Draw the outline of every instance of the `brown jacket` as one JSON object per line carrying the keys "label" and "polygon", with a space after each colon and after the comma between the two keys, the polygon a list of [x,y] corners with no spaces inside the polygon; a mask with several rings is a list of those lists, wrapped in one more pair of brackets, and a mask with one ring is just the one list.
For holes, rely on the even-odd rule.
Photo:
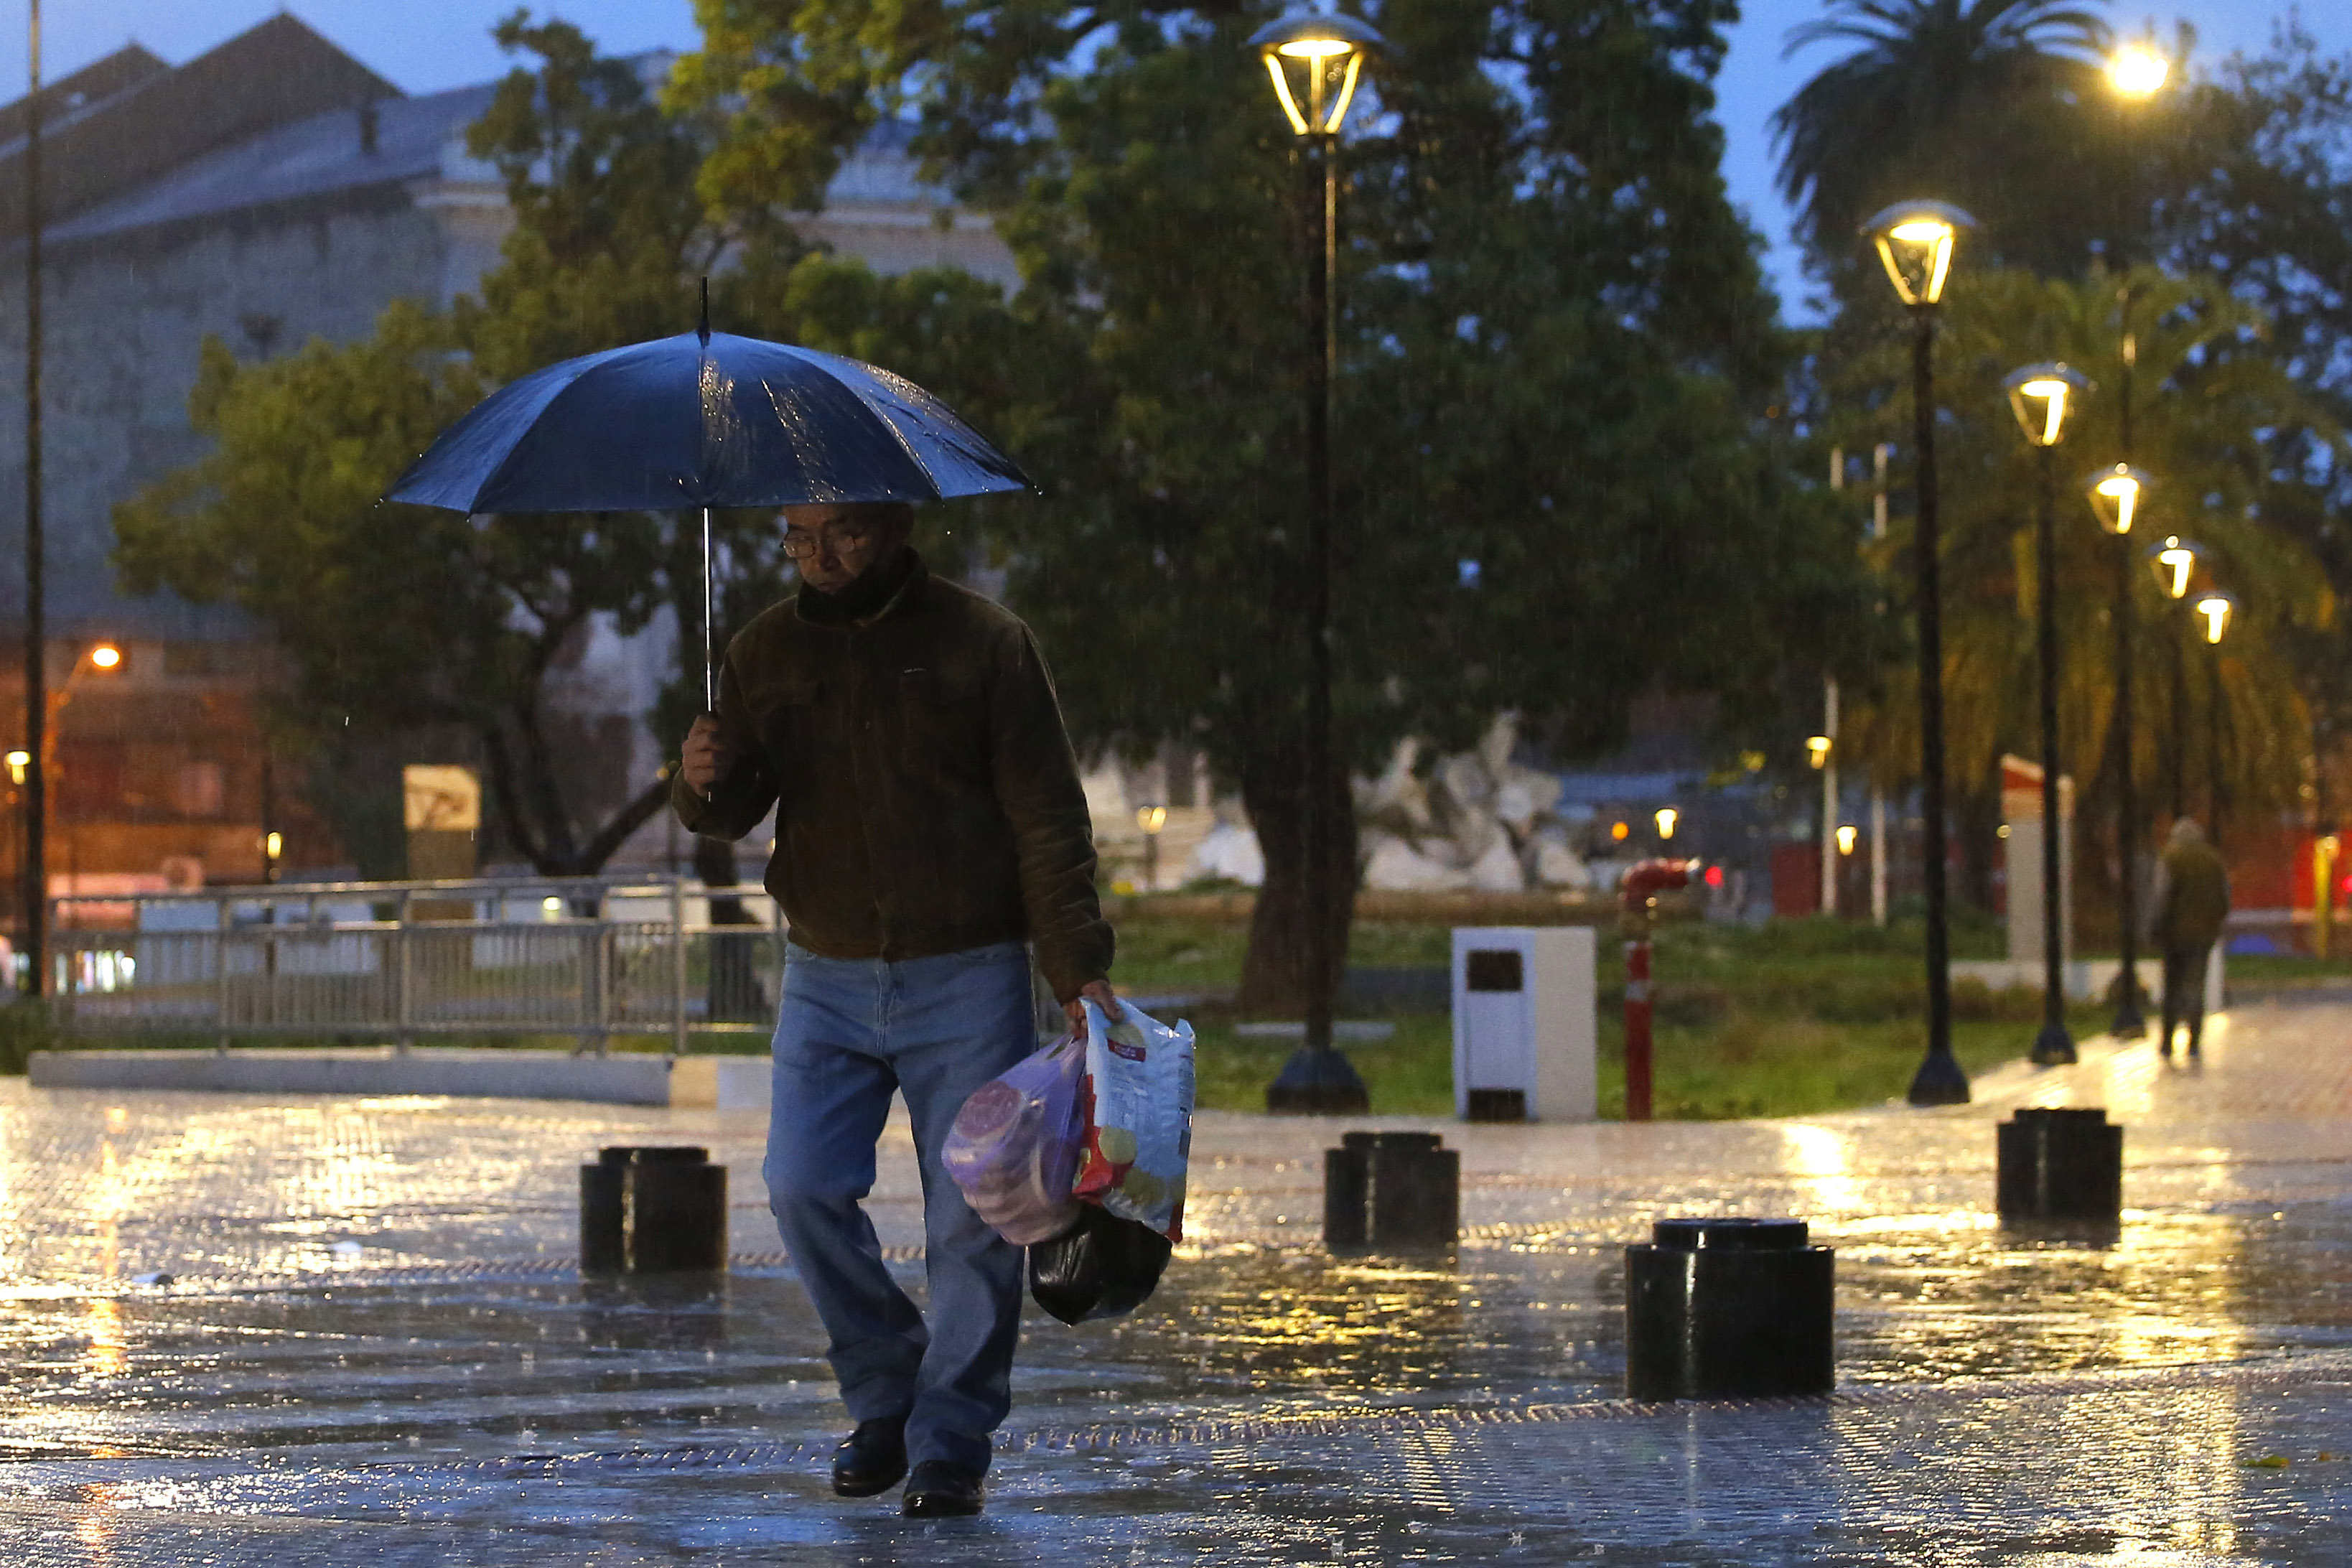
{"label": "brown jacket", "polygon": [[2170,845],[2163,854],[2161,863],[2162,886],[2153,931],[2160,945],[2168,950],[2195,950],[2209,946],[2219,938],[2231,906],[2226,866],[2217,851],[2201,839]]}
{"label": "brown jacket", "polygon": [[1089,814],[1050,678],[1030,629],[1011,613],[962,587],[932,577],[918,560],[906,582],[864,626],[843,622],[797,597],[772,606],[730,642],[720,676],[718,719],[738,758],[706,802],[677,778],[671,804],[688,830],[733,841],[751,831],[778,802],[776,844],[763,881],[783,908],[794,943],[824,957],[904,960],[1027,938],[1055,995],[1067,1002],[1087,982],[1106,978],[1115,944],[1098,907]]}

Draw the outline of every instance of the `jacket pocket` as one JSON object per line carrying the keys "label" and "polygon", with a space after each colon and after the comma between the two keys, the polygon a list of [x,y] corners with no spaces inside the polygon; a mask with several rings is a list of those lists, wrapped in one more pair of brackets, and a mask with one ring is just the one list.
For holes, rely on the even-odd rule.
{"label": "jacket pocket", "polygon": [[793,796],[797,776],[821,744],[822,684],[814,680],[761,684],[747,689],[744,699],[768,773],[781,798]]}
{"label": "jacket pocket", "polygon": [[905,760],[912,774],[926,781],[987,776],[985,711],[981,681],[975,677],[926,668],[904,671],[898,680],[898,694]]}

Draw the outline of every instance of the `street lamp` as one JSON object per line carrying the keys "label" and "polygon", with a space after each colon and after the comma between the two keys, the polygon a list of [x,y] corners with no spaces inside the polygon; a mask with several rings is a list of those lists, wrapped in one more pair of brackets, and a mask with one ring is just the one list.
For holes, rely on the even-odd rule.
{"label": "street lamp", "polygon": [[1305,1039],[1267,1091],[1268,1110],[1348,1114],[1369,1108],[1361,1078],[1332,1044],[1331,1014],[1338,974],[1332,947],[1335,882],[1327,818],[1336,793],[1344,801],[1345,780],[1334,791],[1330,708],[1332,678],[1329,628],[1330,536],[1333,509],[1329,445],[1333,387],[1338,353],[1337,269],[1338,203],[1337,143],[1369,53],[1385,46],[1381,35],[1363,21],[1344,16],[1294,12],[1261,28],[1249,41],[1261,56],[1310,180],[1320,174],[1319,264],[1307,267],[1306,438],[1308,489],[1306,525],[1304,633],[1310,658],[1304,752],[1304,900]]}
{"label": "street lamp", "polygon": [[82,649],[63,680],[54,688],[45,687],[39,722],[34,725],[35,738],[26,750],[10,752],[5,758],[13,783],[33,785],[25,791],[27,843],[42,850],[42,858],[28,865],[26,875],[33,902],[28,921],[27,990],[34,997],[47,994],[48,978],[46,845],[54,795],[42,785],[58,778],[57,755],[63,710],[74,700],[76,682],[88,673],[111,679],[122,673],[126,658],[119,644],[101,640]]}
{"label": "street lamp", "polygon": [[2210,590],[2198,597],[2191,608],[2199,619],[2200,635],[2209,646],[2218,646],[2221,641],[2235,614],[2235,597],[2224,591]]}
{"label": "street lamp", "polygon": [[[2171,636],[2170,686],[2171,740],[2169,763],[2170,816],[2177,821],[2187,814],[2184,769],[2187,737],[2185,658],[2182,647],[2182,628],[2175,627]],[[2202,548],[2177,535],[2169,535],[2145,552],[2163,596],[2185,606],[2197,566],[2202,556]]]}
{"label": "street lamp", "polygon": [[1160,862],[1159,852],[1159,837],[1165,827],[1169,812],[1164,805],[1154,805],[1138,808],[1134,816],[1139,828],[1145,836],[1146,848],[1144,877],[1144,890],[1148,893],[1158,889]]}
{"label": "street lamp", "polygon": [[2218,850],[2223,842],[2223,744],[2224,694],[2221,670],[2220,646],[2231,623],[2236,606],[2234,596],[2221,590],[2209,590],[2196,597],[2190,605],[2197,631],[2207,647],[2209,727],[2209,839]]}
{"label": "street lamp", "polygon": [[46,683],[47,628],[43,393],[44,345],[44,269],[42,31],[40,0],[31,0],[28,8],[28,90],[24,101],[27,124],[23,153],[25,240],[24,511],[23,560],[26,603],[24,646],[28,770],[25,784],[26,810],[23,877],[24,931],[30,995],[44,995],[47,945],[46,864],[47,692]]}
{"label": "street lamp", "polygon": [[2058,714],[2054,458],[2072,412],[2091,385],[2086,377],[2063,363],[2050,363],[2014,371],[2003,383],[2021,430],[2039,454],[2036,579],[2042,784],[2042,863],[2044,963],[2044,1021],[2031,1055],[2041,1065],[2073,1063],[2078,1056],[2064,1020],[2064,1007],[2060,842],[2061,831]]}
{"label": "street lamp", "polygon": [[1966,1103],[1970,1098],[1968,1078],[1951,1051],[1938,521],[1935,437],[1934,339],[1942,296],[1948,281],[1958,238],[1975,220],[1957,207],[1937,202],[1914,201],[1885,208],[1864,226],[1899,299],[1914,318],[1913,399],[1916,498],[1914,542],[1920,704],[1923,843],[1928,1037],[1927,1053],[1908,1091],[1909,1103],[1919,1106]]}
{"label": "street lamp", "polygon": [[[2146,1035],[2146,1019],[2140,1009],[2137,965],[2137,868],[2141,834],[2134,774],[2133,646],[2130,531],[2144,510],[2148,478],[2124,460],[2094,477],[2088,488],[2092,507],[2103,529],[2116,537],[2115,642],[2115,721],[2118,757],[2119,1000],[2109,1030],[2116,1037],[2136,1040]],[[2125,345],[2125,397],[2127,409],[2132,343],[2127,335]],[[2125,440],[2127,451],[2129,437],[2126,413]]]}
{"label": "street lamp", "polygon": [[2121,99],[2146,100],[2162,89],[2170,76],[2171,64],[2168,58],[2149,42],[2134,42],[2118,48],[2106,61],[2105,73],[2111,89]]}

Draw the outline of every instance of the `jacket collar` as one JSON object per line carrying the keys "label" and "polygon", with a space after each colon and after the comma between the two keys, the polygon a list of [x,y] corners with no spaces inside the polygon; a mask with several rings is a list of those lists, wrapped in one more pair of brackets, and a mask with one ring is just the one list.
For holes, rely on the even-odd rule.
{"label": "jacket collar", "polygon": [[877,622],[898,611],[929,580],[928,567],[910,544],[889,560],[877,563],[838,593],[825,594],[803,582],[795,599],[798,617],[808,624],[842,627]]}

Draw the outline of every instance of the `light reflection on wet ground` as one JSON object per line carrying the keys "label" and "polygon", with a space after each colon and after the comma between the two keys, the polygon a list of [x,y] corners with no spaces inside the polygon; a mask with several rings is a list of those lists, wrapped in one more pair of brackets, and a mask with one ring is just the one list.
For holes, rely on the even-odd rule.
{"label": "light reflection on wet ground", "polygon": [[[1204,1117],[1188,1247],[1143,1314],[1077,1331],[1033,1317],[989,1520],[932,1534],[822,1492],[823,1461],[842,1424],[813,1318],[772,1241],[757,1185],[758,1118],[578,1106],[49,1093],[0,1087],[0,1542],[31,1564],[273,1562],[1074,1561],[1612,1560],[1639,1562],[2352,1562],[2352,1461],[2317,1457],[2352,1452],[2352,1016],[2307,1007],[2242,1012],[2195,1075],[2100,1045],[2067,1072],[1997,1074],[1966,1111],[1869,1113],[1780,1123],[1442,1130],[1465,1151],[1465,1243],[1453,1258],[1328,1260],[1316,1245],[1324,1124]],[[1798,1213],[1839,1248],[1840,1396],[1828,1404],[1641,1409],[1622,1405],[1622,1248],[1662,1212]],[[584,1287],[571,1271],[576,1162],[604,1142],[705,1142],[733,1168],[735,1271],[720,1286]],[[2017,1103],[2105,1103],[2127,1122],[2126,1224],[2112,1240],[2015,1236],[1991,1221],[1991,1121]],[[902,1144],[873,1205],[886,1243],[918,1280],[919,1208]]]}

